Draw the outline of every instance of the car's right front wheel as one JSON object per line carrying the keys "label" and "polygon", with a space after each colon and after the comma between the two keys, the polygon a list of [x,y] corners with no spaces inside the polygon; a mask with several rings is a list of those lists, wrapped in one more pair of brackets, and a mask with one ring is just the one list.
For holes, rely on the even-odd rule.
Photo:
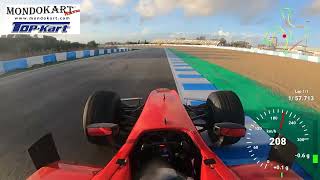
{"label": "car's right front wheel", "polygon": [[[208,118],[207,122],[208,130],[208,135],[212,142],[217,142],[219,137],[216,134],[214,130],[214,124],[217,123],[233,123],[238,124],[244,126],[245,124],[245,117],[243,107],[239,98],[234,92],[230,91],[216,91],[211,93],[208,97],[206,102],[208,110]],[[239,141],[241,137],[224,137],[224,141],[223,139],[222,145],[228,145],[233,144]]]}

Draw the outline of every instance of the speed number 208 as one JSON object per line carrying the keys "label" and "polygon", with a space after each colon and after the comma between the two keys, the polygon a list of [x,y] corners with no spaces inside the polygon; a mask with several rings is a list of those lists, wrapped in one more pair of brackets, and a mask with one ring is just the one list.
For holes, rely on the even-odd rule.
{"label": "speed number 208", "polygon": [[275,138],[270,138],[270,143],[268,144],[272,146],[277,145],[277,146],[280,145],[286,145],[286,138],[283,137],[279,138],[281,137],[277,137]]}

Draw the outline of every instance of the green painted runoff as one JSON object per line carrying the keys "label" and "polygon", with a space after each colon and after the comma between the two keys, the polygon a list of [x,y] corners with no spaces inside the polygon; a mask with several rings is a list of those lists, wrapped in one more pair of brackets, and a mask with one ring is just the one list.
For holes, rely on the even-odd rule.
{"label": "green painted runoff", "polygon": [[[308,132],[312,138],[308,143],[297,143],[299,152],[303,153],[310,154],[310,159],[297,159],[298,163],[306,169],[311,175],[315,173],[316,169],[313,165],[312,154],[316,154],[319,149],[320,144],[317,137],[313,137],[318,135],[317,129],[319,129],[320,112],[297,103],[288,100],[286,96],[279,94],[251,79],[237,73],[233,72],[215,64],[206,61],[202,59],[174,49],[169,49],[192,67],[209,81],[222,90],[233,90],[240,98],[246,114],[252,118],[256,117],[261,113],[268,109],[276,108],[280,108],[294,113],[301,117],[301,118],[305,123],[308,128]],[[297,133],[301,133],[299,127],[294,129],[291,129],[285,132],[285,136],[289,139],[296,136]],[[263,128],[279,126],[279,124],[274,124],[274,121],[268,121],[268,124],[259,124]],[[317,124],[318,128],[313,126]]]}

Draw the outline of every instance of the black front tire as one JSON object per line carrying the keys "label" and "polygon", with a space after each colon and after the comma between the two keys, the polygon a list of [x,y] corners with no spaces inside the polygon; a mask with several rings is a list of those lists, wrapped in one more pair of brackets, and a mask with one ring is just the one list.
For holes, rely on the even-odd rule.
{"label": "black front tire", "polygon": [[[234,92],[230,91],[215,91],[217,92],[212,92],[208,97],[206,102],[208,109],[208,119],[207,123],[208,127],[208,134],[211,141],[216,142],[218,137],[216,135],[213,130],[214,126],[215,123],[228,122],[239,124],[244,126],[245,124],[245,117],[243,107],[241,102],[239,98]],[[241,138],[228,137],[224,137],[224,141],[223,141],[222,145],[228,145],[233,144],[239,141]]]}
{"label": "black front tire", "polygon": [[89,142],[94,143],[92,144],[104,145],[108,144],[107,140],[103,137],[91,137],[87,135],[87,131],[86,128],[89,124],[98,123],[110,123],[119,124],[120,116],[121,101],[119,95],[113,92],[107,91],[98,91],[94,93],[87,99],[83,114],[83,127],[84,133],[86,136]]}

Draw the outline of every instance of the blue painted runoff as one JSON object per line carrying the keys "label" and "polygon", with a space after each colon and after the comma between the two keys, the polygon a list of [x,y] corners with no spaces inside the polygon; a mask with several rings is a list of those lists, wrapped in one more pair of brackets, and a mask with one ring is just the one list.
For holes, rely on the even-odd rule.
{"label": "blue painted runoff", "polygon": [[202,75],[198,74],[178,74],[177,77],[180,78],[203,78]]}
{"label": "blue painted runoff", "polygon": [[298,163],[294,163],[291,168],[293,171],[294,171],[301,177],[305,180],[312,180],[312,176],[307,172],[302,168],[304,167],[301,167]]}
{"label": "blue painted runoff", "polygon": [[186,90],[214,90],[218,89],[212,84],[208,83],[183,83],[182,85],[185,91]]}
{"label": "blue painted runoff", "polygon": [[196,100],[192,100],[190,103],[191,106],[195,106],[200,105],[206,103],[206,101]]}

